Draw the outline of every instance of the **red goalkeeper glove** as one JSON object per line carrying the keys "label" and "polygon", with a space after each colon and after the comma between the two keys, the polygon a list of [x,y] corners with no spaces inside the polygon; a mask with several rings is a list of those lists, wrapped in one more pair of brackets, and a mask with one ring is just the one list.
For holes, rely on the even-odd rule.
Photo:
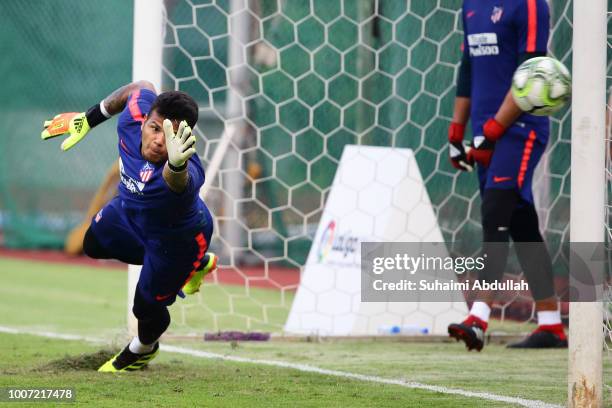
{"label": "red goalkeeper glove", "polygon": [[483,136],[475,136],[470,150],[467,155],[468,157],[468,161],[476,162],[485,167],[489,167],[494,150],[495,142],[501,138],[507,129],[494,118],[489,118],[483,126]]}
{"label": "red goalkeeper glove", "polygon": [[449,157],[452,165],[457,169],[463,171],[473,171],[473,162],[469,162],[463,143],[465,129],[465,125],[453,122],[449,126],[448,134],[449,146]]}
{"label": "red goalkeeper glove", "polygon": [[469,150],[467,154],[467,160],[472,163],[477,163],[484,167],[488,167],[490,163],[494,150],[495,143],[488,140],[483,136],[475,136]]}

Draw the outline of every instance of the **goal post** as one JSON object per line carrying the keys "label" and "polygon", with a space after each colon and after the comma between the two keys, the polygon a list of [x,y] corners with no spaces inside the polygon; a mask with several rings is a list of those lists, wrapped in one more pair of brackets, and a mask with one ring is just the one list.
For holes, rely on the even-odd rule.
{"label": "goal post", "polygon": [[[603,242],[605,234],[605,123],[607,36],[607,0],[591,0],[587,2],[573,1],[573,77],[571,169],[570,242]],[[602,303],[572,302],[570,306],[568,398],[569,407],[603,407],[602,380],[603,336],[603,312]]]}
{"label": "goal post", "polygon": [[[155,86],[156,90],[161,91],[162,83],[162,60],[164,16],[164,5],[163,0],[134,0],[133,56],[132,77],[133,81],[142,80],[148,80]],[[132,312],[133,299],[140,272],[141,267],[136,265],[128,265],[128,289],[127,310],[128,332],[133,335],[137,334],[137,322]]]}

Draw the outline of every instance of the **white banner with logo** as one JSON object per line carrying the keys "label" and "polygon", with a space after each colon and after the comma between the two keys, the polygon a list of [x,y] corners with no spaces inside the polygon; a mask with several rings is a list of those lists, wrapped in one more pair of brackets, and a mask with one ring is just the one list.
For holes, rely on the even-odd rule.
{"label": "white banner with logo", "polygon": [[348,145],[344,149],[301,279],[285,328],[286,333],[331,336],[364,335],[376,335],[390,331],[398,332],[445,334],[449,323],[462,321],[468,311],[464,302],[417,302],[361,302],[360,242],[442,242],[443,238],[412,149]]}

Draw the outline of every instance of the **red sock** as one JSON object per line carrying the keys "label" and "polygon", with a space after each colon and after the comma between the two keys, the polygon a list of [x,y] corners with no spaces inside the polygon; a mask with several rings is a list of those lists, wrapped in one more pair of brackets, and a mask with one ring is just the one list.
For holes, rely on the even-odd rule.
{"label": "red sock", "polygon": [[463,324],[470,326],[476,326],[482,329],[484,333],[487,329],[488,325],[488,323],[476,316],[470,314],[463,322]]}
{"label": "red sock", "polygon": [[539,332],[546,331],[550,332],[556,335],[562,340],[566,340],[566,336],[564,330],[563,324],[561,323],[557,323],[559,324],[543,325],[539,325],[535,332]]}

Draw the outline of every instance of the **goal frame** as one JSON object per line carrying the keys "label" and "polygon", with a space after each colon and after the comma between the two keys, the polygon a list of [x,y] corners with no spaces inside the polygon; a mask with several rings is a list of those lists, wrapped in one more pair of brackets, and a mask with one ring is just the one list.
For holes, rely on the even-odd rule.
{"label": "goal frame", "polygon": [[[607,30],[607,0],[591,0],[587,3],[573,1],[573,27],[572,60],[573,70],[571,164],[570,242],[603,242],[605,235],[605,141]],[[569,319],[568,407],[603,407],[602,379],[603,337],[603,308],[600,302],[570,302]]]}
{"label": "goal frame", "polygon": [[[573,72],[571,173],[572,177],[570,213],[570,241],[575,242],[603,242],[605,235],[605,215],[604,210],[606,186],[605,173],[605,130],[607,7],[607,0],[591,0],[586,4],[575,0],[573,6]],[[602,377],[603,341],[603,312],[601,303],[571,302],[570,309],[568,383],[568,403],[570,407],[586,406],[603,407]],[[133,80],[148,79],[161,91],[164,9],[163,0],[134,0],[134,27]],[[131,334],[136,334],[136,321],[131,311],[133,295],[141,267],[131,265],[128,269],[128,329]],[[223,150],[228,146],[235,131],[230,127],[224,134],[221,143],[222,150],[216,154],[212,166],[214,171],[219,168]]]}

